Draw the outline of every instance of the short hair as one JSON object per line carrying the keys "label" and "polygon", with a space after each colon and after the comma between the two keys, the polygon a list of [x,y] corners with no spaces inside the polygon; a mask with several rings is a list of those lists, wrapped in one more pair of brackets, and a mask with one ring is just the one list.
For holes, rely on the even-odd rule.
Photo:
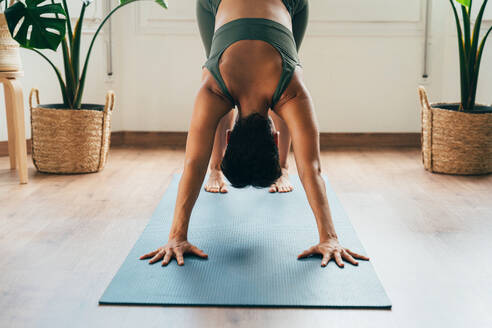
{"label": "short hair", "polygon": [[263,188],[268,187],[276,181],[282,174],[281,168],[279,162],[279,156],[278,149],[272,131],[272,127],[269,119],[257,113],[253,113],[243,118],[239,118],[236,122],[233,129],[230,134],[228,145],[221,163],[221,170],[232,186],[236,188],[243,188],[250,185],[256,188]]}

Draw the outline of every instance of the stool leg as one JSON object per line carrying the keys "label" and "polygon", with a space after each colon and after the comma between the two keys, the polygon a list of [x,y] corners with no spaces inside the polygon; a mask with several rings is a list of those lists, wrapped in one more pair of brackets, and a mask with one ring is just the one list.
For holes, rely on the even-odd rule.
{"label": "stool leg", "polygon": [[10,161],[10,169],[16,169],[15,146],[15,133],[14,129],[15,129],[13,118],[13,110],[14,106],[13,105],[11,93],[9,92],[10,88],[5,84],[10,82],[4,80],[3,78],[2,83],[4,83],[4,93],[6,113],[7,122],[8,138],[8,150]]}
{"label": "stool leg", "polygon": [[11,98],[14,130],[15,136],[15,154],[19,177],[20,177],[20,183],[28,183],[27,164],[27,156],[24,115],[24,107],[22,87],[20,82],[15,78],[13,79],[6,79],[4,86],[8,86],[8,92]]}

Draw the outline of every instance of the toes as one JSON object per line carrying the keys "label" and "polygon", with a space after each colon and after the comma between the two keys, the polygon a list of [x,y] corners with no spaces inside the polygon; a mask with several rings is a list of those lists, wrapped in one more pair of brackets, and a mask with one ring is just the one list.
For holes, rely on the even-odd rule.
{"label": "toes", "polygon": [[277,191],[277,186],[274,184],[273,183],[270,187],[269,192],[273,193]]}
{"label": "toes", "polygon": [[206,185],[204,189],[208,192],[212,192],[212,187],[208,185]]}
{"label": "toes", "polygon": [[208,192],[215,193],[227,193],[228,191],[227,187],[225,185],[221,186],[213,185],[214,186],[208,185],[206,185],[204,189]]}

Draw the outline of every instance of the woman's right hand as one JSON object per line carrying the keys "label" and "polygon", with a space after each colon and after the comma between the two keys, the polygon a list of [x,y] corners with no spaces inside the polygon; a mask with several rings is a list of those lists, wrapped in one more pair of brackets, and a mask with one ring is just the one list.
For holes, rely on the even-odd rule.
{"label": "woman's right hand", "polygon": [[163,259],[162,266],[166,266],[170,262],[173,257],[176,258],[178,265],[182,266],[184,263],[184,254],[191,253],[196,255],[202,258],[208,258],[208,255],[198,248],[190,243],[186,240],[178,240],[170,239],[167,244],[155,250],[140,257],[140,260],[151,258],[148,264],[152,264]]}

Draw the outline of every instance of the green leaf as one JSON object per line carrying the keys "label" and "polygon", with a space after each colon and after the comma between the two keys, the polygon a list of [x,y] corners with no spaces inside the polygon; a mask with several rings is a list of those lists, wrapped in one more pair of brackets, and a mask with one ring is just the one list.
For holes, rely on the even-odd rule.
{"label": "green leaf", "polygon": [[64,67],[66,87],[67,89],[67,93],[69,97],[71,102],[74,96],[76,86],[77,82],[72,68],[70,54],[67,42],[65,38],[63,41],[62,39],[62,48]]}
{"label": "green leaf", "polygon": [[486,42],[488,38],[492,31],[492,26],[491,26],[486,33],[482,40],[479,50],[479,55],[481,56],[482,53]]}
{"label": "green leaf", "polygon": [[468,90],[468,76],[467,64],[463,39],[463,34],[457,11],[455,6],[453,0],[449,0],[452,7],[457,29],[458,41],[459,56],[460,66],[460,76],[461,104],[460,108],[461,110],[463,105],[464,105],[467,98]]}
{"label": "green leaf", "polygon": [[483,38],[479,47],[477,57],[477,66],[476,71],[477,79],[478,81],[478,76],[480,64],[482,57],[483,52],[487,39],[491,33],[492,31],[492,27],[490,27]]}
{"label": "green leaf", "polygon": [[471,53],[474,55],[477,53],[478,48],[480,31],[484,13],[488,0],[484,0],[476,20],[473,32]]}
{"label": "green leaf", "polygon": [[168,6],[166,0],[156,0],[154,1],[162,7],[166,9],[168,8]]}
{"label": "green leaf", "polygon": [[[154,0],[157,4],[166,9],[168,9],[167,0]],[[120,4],[125,4],[136,1],[138,0],[120,0]]]}
{"label": "green leaf", "polygon": [[472,110],[473,109],[475,104],[476,90],[479,74],[480,69],[480,65],[485,44],[488,37],[492,31],[492,27],[489,28],[489,29],[482,40],[478,50],[476,63],[475,70],[473,78],[474,83],[474,89],[472,93],[471,91],[470,100],[471,106],[470,110]]}
{"label": "green leaf", "polygon": [[462,5],[468,8],[470,7],[471,0],[454,0],[456,1]]}
{"label": "green leaf", "polygon": [[78,88],[79,83],[80,61],[80,47],[82,31],[82,27],[85,14],[86,8],[90,3],[90,1],[83,1],[82,7],[80,12],[79,17],[75,26],[71,49],[72,49],[71,57],[72,61],[72,67],[76,81],[74,91],[74,99],[75,97],[75,92]]}
{"label": "green leaf", "polygon": [[[27,48],[46,49],[50,49],[55,51],[58,47],[61,41],[65,37],[66,27],[66,18],[45,17],[46,14],[60,14],[66,17],[66,13],[60,4],[49,4],[38,6],[46,0],[26,0],[26,6],[21,2],[17,2],[5,10],[5,14],[9,30],[15,40],[22,46]],[[16,32],[16,27],[23,18],[23,20]],[[27,31],[32,28],[29,37]]]}
{"label": "green leaf", "polygon": [[[63,7],[66,13],[67,18],[68,18],[66,22],[67,22],[67,26],[68,34],[69,41],[72,40],[73,36],[73,32],[70,19],[70,16],[67,3],[66,0],[62,0]],[[53,0],[52,0],[52,4],[53,2]]]}

